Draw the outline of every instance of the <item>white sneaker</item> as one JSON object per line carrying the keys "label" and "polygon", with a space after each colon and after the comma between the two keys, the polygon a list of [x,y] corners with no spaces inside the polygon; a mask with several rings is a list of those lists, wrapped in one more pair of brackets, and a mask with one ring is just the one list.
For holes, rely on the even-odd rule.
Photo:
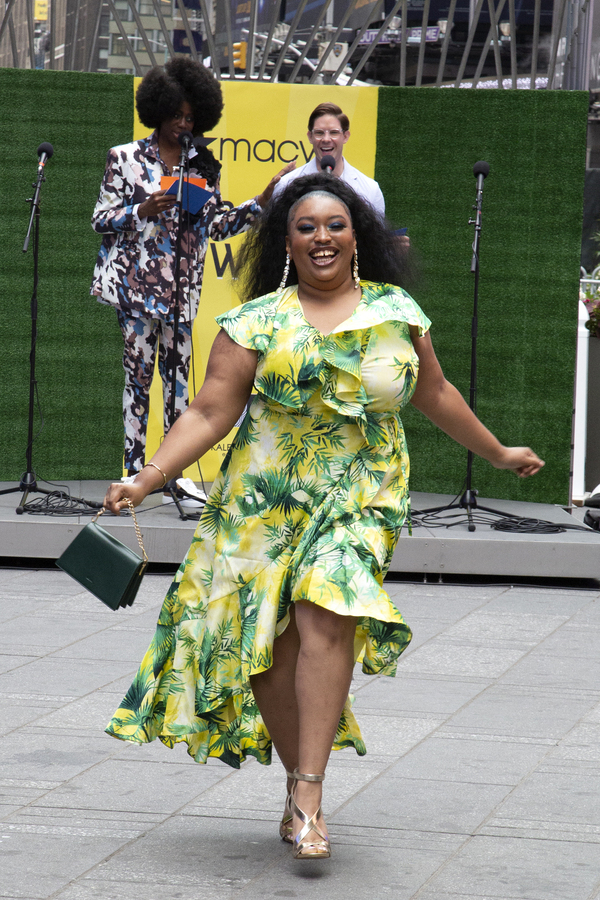
{"label": "white sneaker", "polygon": [[[184,493],[188,495],[188,498],[193,499],[202,505],[204,505],[207,499],[206,493],[202,490],[198,488],[191,478],[182,478],[177,479],[176,484]],[[181,505],[186,505],[183,501]]]}
{"label": "white sneaker", "polygon": [[121,483],[126,484],[132,484],[134,481],[136,476],[134,475],[132,476],[124,476],[120,478]]}

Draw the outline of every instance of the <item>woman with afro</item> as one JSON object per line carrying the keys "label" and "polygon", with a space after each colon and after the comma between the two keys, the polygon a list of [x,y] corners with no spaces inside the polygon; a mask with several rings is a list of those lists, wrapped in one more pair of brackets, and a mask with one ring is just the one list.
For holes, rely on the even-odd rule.
{"label": "woman with afro", "polygon": [[[173,366],[176,372],[175,415],[179,416],[187,407],[187,389],[193,321],[197,312],[208,240],[224,240],[247,229],[268,201],[275,185],[290,166],[274,177],[260,195],[236,207],[222,199],[219,190],[219,163],[204,145],[190,151],[190,172],[204,178],[211,197],[195,216],[184,211],[181,239],[178,340],[174,348],[175,274],[175,255],[178,221],[175,196],[161,189],[161,176],[170,176],[182,157],[178,136],[187,130],[197,137],[214,128],[222,115],[223,101],[219,83],[201,64],[180,56],[169,61],[164,68],[154,67],[144,77],[135,96],[140,121],[154,132],[147,138],[111,148],[92,221],[93,228],[103,236],[90,292],[101,302],[115,306],[124,341],[125,386],[123,400],[126,481],[144,467],[150,388],[157,349],[164,396],[164,428],[168,431]],[[178,479],[182,488],[193,495],[195,487],[191,479]]]}

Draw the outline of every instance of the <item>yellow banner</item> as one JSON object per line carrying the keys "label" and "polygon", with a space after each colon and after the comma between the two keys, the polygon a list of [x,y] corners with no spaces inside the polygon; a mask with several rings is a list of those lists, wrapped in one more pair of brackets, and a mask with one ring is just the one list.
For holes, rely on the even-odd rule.
{"label": "yellow banner", "polygon": [[[216,129],[206,136],[216,138],[209,147],[222,164],[221,193],[224,199],[238,204],[260,193],[270,180],[292,158],[300,166],[311,160],[313,148],[307,138],[308,117],[318,103],[336,102],[350,118],[351,137],[343,152],[349,163],[373,178],[375,164],[378,87],[349,87],[284,84],[260,84],[248,81],[222,82],[225,105],[222,117]],[[210,348],[218,330],[214,317],[240,303],[230,280],[230,263],[243,236],[220,242],[209,242],[199,310],[194,328],[192,365],[189,382],[190,399],[197,393],[203,382]],[[147,447],[149,459],[162,439],[162,386],[157,373],[152,385]],[[223,460],[234,432],[202,457],[201,473],[205,481],[212,482]],[[143,137],[148,133],[135,114],[133,140]],[[200,478],[200,466],[196,464],[184,473],[198,482]],[[134,95],[141,79],[134,78]]]}

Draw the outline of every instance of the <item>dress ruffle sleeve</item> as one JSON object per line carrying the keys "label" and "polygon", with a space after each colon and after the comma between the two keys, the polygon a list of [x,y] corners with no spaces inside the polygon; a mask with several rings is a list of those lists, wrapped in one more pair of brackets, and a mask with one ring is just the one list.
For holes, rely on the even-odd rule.
{"label": "dress ruffle sleeve", "polygon": [[265,354],[271,340],[275,320],[278,310],[278,302],[279,294],[273,293],[241,305],[215,318],[217,322],[237,344],[248,349],[258,351],[261,356]]}

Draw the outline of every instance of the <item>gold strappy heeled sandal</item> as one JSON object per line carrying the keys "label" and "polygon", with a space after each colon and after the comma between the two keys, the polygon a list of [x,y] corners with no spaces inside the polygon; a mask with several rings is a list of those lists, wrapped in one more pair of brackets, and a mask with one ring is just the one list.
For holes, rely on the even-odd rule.
{"label": "gold strappy heeled sandal", "polygon": [[[321,804],[315,813],[309,817],[298,806],[292,794],[291,803],[291,812],[302,820],[303,825],[300,831],[293,841],[294,848],[293,853],[295,859],[311,859],[328,858],[332,855],[328,836],[321,831],[317,824],[319,818],[322,814]],[[303,774],[296,769],[294,775],[295,781],[320,782],[324,781],[325,775]],[[307,836],[312,832],[318,835],[319,839],[306,840]]]}
{"label": "gold strappy heeled sandal", "polygon": [[[288,791],[286,797],[283,816],[279,828],[280,837],[284,842],[293,843],[293,828],[292,830],[293,815],[291,806],[293,789],[293,785]],[[294,772],[290,772],[286,770],[286,776],[291,779],[295,780],[296,777]]]}

